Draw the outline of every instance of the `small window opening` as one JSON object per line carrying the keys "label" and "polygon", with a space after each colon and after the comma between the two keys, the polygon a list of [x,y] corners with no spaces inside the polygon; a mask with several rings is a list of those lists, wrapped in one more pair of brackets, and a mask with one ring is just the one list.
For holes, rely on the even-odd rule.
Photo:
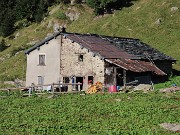
{"label": "small window opening", "polygon": [[94,77],[92,76],[88,76],[88,84],[93,84]]}
{"label": "small window opening", "polygon": [[45,65],[45,55],[44,54],[42,55],[43,54],[39,55],[39,65]]}
{"label": "small window opening", "polygon": [[38,85],[43,85],[44,83],[44,77],[42,76],[38,76]]}
{"label": "small window opening", "polygon": [[78,58],[79,62],[83,62],[83,55],[79,55],[79,60]]}

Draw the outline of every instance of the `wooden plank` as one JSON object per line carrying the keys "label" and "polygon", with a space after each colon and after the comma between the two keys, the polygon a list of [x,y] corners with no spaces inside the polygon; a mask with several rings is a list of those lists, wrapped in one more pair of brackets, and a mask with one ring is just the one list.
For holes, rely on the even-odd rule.
{"label": "wooden plank", "polygon": [[26,88],[39,87],[47,86],[54,85],[82,85],[82,83],[55,83],[51,84],[47,84],[41,85],[29,86]]}
{"label": "wooden plank", "polygon": [[[76,93],[80,93],[82,91],[69,91],[65,92],[55,92],[53,93],[55,94],[65,94]],[[48,93],[52,93],[54,92],[51,92]]]}
{"label": "wooden plank", "polygon": [[124,87],[126,90],[126,71],[127,70],[123,69],[123,79]]}
{"label": "wooden plank", "polygon": [[13,90],[19,90],[21,88],[4,88],[0,89],[0,91]]}
{"label": "wooden plank", "polygon": [[113,85],[116,86],[117,84],[117,77],[116,79],[117,72],[117,68],[116,67],[112,67],[114,68],[113,79]]}
{"label": "wooden plank", "polygon": [[[30,96],[34,94],[31,93],[26,93],[22,95],[26,96]],[[49,93],[33,93],[36,95],[44,95]]]}

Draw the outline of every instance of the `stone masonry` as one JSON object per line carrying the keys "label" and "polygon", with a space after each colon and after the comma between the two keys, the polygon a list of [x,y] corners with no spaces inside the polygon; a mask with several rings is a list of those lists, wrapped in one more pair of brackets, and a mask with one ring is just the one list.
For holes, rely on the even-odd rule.
{"label": "stone masonry", "polygon": [[[95,56],[93,52],[91,52],[87,49],[86,48],[82,48],[82,46],[75,42],[73,42],[69,39],[65,38],[64,37],[62,41],[61,54],[61,68],[60,70],[62,77],[68,77],[71,79],[71,77],[75,76],[76,77],[83,77],[83,89],[86,90],[88,86],[88,76],[93,76],[94,78],[94,82],[100,81],[100,82],[104,83],[104,60],[100,60],[102,59],[98,56],[97,55]],[[83,55],[83,61],[79,61],[79,55]],[[71,81],[73,80],[69,80]]]}

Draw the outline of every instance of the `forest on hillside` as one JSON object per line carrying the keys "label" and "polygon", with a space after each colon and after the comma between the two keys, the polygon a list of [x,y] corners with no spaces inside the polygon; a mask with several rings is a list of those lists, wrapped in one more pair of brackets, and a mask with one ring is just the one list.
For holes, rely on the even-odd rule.
{"label": "forest on hillside", "polygon": [[62,3],[63,4],[79,4],[84,3],[86,4],[94,10],[95,15],[103,14],[106,12],[110,12],[115,9],[120,9],[125,6],[131,6],[132,4],[132,0],[83,0],[85,1],[79,0],[29,0],[1,0],[0,5],[0,32],[0,36],[6,37],[13,33],[15,30],[20,28],[25,27],[31,24],[31,22],[41,22],[44,17],[48,15],[48,7],[52,6],[53,5]]}

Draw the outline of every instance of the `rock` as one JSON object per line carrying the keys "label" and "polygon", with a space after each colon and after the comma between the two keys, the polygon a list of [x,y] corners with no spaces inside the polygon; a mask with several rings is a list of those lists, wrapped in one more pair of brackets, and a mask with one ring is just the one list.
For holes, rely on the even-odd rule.
{"label": "rock", "polygon": [[175,122],[175,124],[171,123],[163,123],[161,124],[160,125],[160,126],[167,130],[175,132],[180,132],[180,124],[176,124]]}
{"label": "rock", "polygon": [[52,33],[47,33],[47,37],[49,37],[53,35]]}
{"label": "rock", "polygon": [[156,20],[155,23],[155,24],[159,25],[162,21],[162,19],[160,18]]}
{"label": "rock", "polygon": [[142,7],[137,7],[136,10],[138,10]]}
{"label": "rock", "polygon": [[60,28],[59,23],[55,23],[53,27],[54,31],[55,32],[59,32]]}
{"label": "rock", "polygon": [[14,55],[16,56],[22,52],[24,51],[19,51]]}
{"label": "rock", "polygon": [[169,93],[173,92],[180,91],[180,87],[173,86],[171,87],[163,89],[160,89],[160,92],[165,93]]}
{"label": "rock", "polygon": [[83,0],[71,0],[71,5],[73,5],[78,4],[83,2]]}
{"label": "rock", "polygon": [[71,0],[71,5],[74,5],[76,2],[76,0]]}
{"label": "rock", "polygon": [[60,5],[58,5],[58,6],[52,9],[49,13],[49,15],[52,15],[53,14],[60,9]]}
{"label": "rock", "polygon": [[176,7],[171,7],[170,11],[171,9],[171,12],[174,12],[178,10],[180,8]]}
{"label": "rock", "polygon": [[40,41],[38,40],[33,41],[35,40],[31,41],[28,43],[26,44],[28,45],[32,45],[30,46],[34,45]]}
{"label": "rock", "polygon": [[4,57],[0,57],[0,61],[4,61],[6,59]]}
{"label": "rock", "polygon": [[134,91],[143,90],[143,91],[147,91],[151,90],[152,86],[148,84],[140,84],[134,88]]}
{"label": "rock", "polygon": [[6,57],[7,59],[11,57],[11,54],[7,54]]}
{"label": "rock", "polygon": [[123,100],[121,99],[115,99],[115,101],[119,102]]}
{"label": "rock", "polygon": [[18,31],[15,36],[15,40],[16,39],[20,36],[20,33]]}
{"label": "rock", "polygon": [[80,15],[81,14],[72,9],[67,9],[69,10],[65,13],[68,18],[72,21],[78,20],[78,19]]}
{"label": "rock", "polygon": [[7,84],[14,85],[14,82],[12,81],[4,81],[4,84]]}
{"label": "rock", "polygon": [[55,98],[55,95],[51,94],[53,95],[51,95],[47,97],[48,99]]}
{"label": "rock", "polygon": [[44,21],[47,20],[47,17],[44,17],[43,21],[44,19]]}
{"label": "rock", "polygon": [[14,80],[14,84],[16,87],[20,87],[23,86],[23,81],[17,78]]}
{"label": "rock", "polygon": [[47,28],[51,28],[53,25],[53,23],[51,19],[48,24]]}

